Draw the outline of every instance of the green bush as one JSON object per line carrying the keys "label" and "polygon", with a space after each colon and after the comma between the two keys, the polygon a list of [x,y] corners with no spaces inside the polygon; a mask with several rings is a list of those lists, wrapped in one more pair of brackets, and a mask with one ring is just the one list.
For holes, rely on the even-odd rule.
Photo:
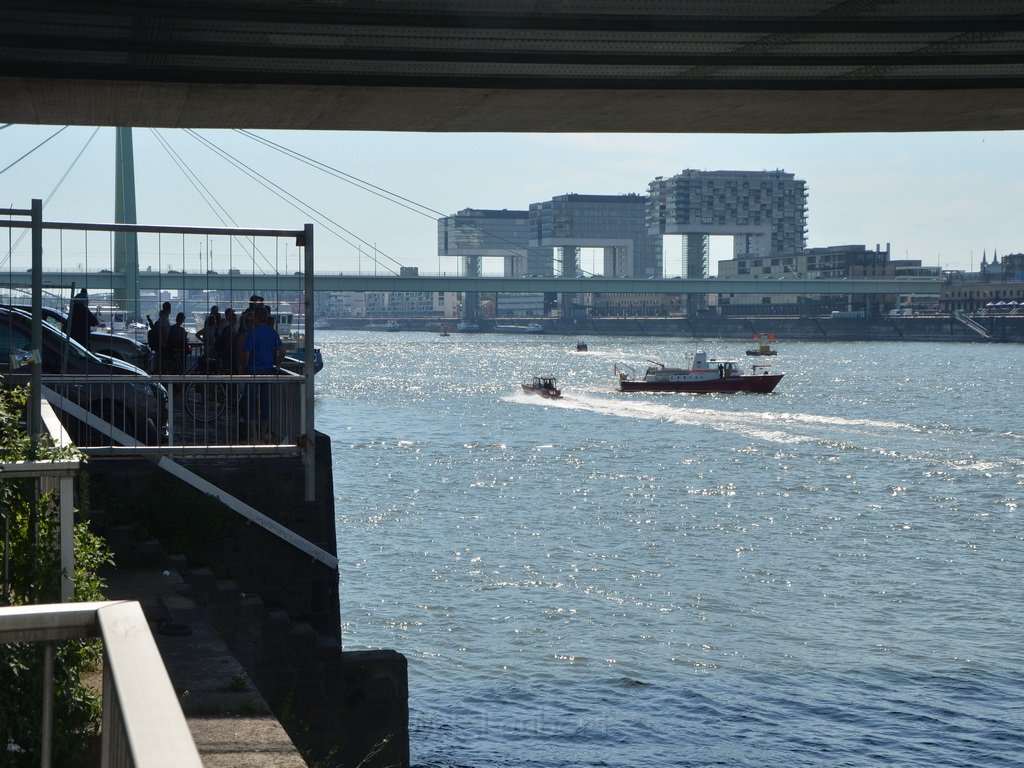
{"label": "green bush", "polygon": [[[12,606],[60,602],[59,519],[50,511],[57,508],[56,494],[50,492],[35,500],[35,481],[0,478],[0,520],[9,534],[0,543],[0,558],[6,558],[8,579],[1,599]],[[98,640],[76,640],[57,643],[55,656],[53,766],[88,766],[101,721],[101,706],[98,693],[82,682],[83,675],[98,668],[102,651]],[[39,765],[41,748],[43,651],[41,643],[0,644],[0,764],[6,766]],[[103,600],[98,569],[112,558],[104,542],[89,531],[85,522],[77,522],[74,531],[75,560],[74,601]],[[0,385],[0,462],[8,463],[26,459],[30,454],[30,441],[21,421],[28,394],[24,388],[9,390]],[[76,448],[58,448],[44,436],[37,447],[36,460],[85,459]]]}

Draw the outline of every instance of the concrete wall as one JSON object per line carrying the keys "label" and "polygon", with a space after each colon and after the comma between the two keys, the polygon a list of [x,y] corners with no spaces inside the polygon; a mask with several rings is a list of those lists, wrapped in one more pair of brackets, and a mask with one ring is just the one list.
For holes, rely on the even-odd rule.
{"label": "concrete wall", "polygon": [[[160,545],[132,548],[112,541],[120,565],[165,565],[176,568],[304,756],[318,766],[339,768],[405,766],[409,764],[407,663],[404,656],[391,650],[342,652],[338,571],[317,561],[144,460],[94,457],[88,464],[85,482],[91,507],[104,509],[101,531],[122,539],[130,526],[141,539],[160,541]],[[299,457],[230,459],[206,457],[181,460],[182,464],[328,552],[337,553],[330,439],[317,435],[317,501],[304,502],[302,465]],[[153,562],[131,562],[141,552]]]}

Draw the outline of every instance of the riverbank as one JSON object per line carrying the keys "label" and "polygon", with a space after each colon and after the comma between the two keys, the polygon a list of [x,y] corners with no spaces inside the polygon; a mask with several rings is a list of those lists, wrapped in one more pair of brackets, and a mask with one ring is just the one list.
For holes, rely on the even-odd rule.
{"label": "riverbank", "polygon": [[[554,318],[530,319],[542,326],[544,333],[584,336],[635,336],[750,339],[756,333],[773,333],[780,339],[812,341],[977,342],[1024,343],[1024,315],[979,315],[971,318],[977,325],[973,326],[951,315],[943,315],[860,318],[807,317],[725,317],[710,315],[696,318]],[[397,320],[403,331],[441,332],[442,322],[433,318],[406,318]],[[367,330],[367,319],[341,318],[330,320],[330,328],[337,330]],[[494,325],[504,325],[505,321],[478,320],[479,333],[502,332]]]}

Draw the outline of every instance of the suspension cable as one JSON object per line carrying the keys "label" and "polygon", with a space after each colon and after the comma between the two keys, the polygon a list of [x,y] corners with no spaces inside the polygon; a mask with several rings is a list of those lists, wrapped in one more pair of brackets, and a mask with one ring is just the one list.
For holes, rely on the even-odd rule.
{"label": "suspension cable", "polygon": [[[186,129],[188,133],[217,154],[266,188],[289,205],[305,215],[311,215],[333,234],[344,240],[349,241],[337,233],[333,228],[339,229],[368,247],[372,244],[308,203],[256,171],[192,129]],[[401,268],[402,264],[389,255],[378,250],[377,253]],[[380,266],[388,268],[385,264]]]}
{"label": "suspension cable", "polygon": [[27,152],[4,168],[0,170],[0,174],[2,174],[16,165],[22,160],[26,158],[69,127],[70,126],[65,125]]}

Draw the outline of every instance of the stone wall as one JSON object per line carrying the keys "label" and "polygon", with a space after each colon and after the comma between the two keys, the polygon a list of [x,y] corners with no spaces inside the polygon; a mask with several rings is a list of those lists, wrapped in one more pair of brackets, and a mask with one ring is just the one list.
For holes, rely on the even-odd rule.
{"label": "stone wall", "polygon": [[[93,457],[86,468],[84,485],[91,508],[104,510],[95,520],[118,554],[118,566],[153,565],[176,568],[302,753],[313,763],[326,768],[405,766],[409,765],[407,664],[405,657],[393,650],[342,652],[338,570],[323,564],[143,459]],[[190,458],[178,462],[331,554],[337,554],[330,439],[317,435],[317,501],[304,501],[304,473],[300,457]],[[127,528],[145,545],[128,547],[125,542]]]}

